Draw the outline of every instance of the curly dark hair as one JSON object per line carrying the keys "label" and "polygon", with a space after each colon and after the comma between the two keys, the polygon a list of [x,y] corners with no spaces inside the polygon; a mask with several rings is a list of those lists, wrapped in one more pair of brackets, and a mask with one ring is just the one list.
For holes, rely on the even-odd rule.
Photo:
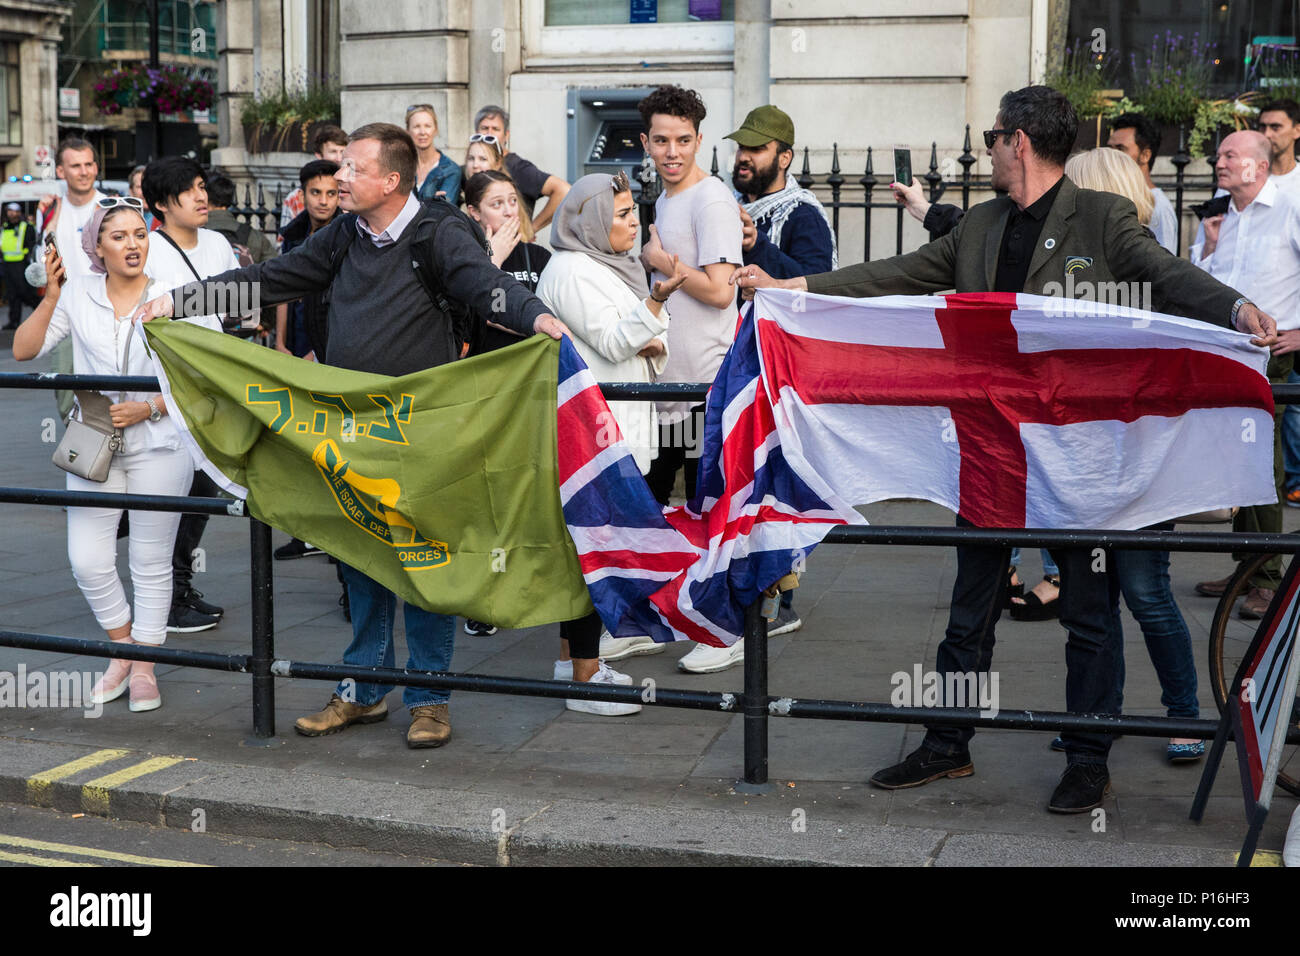
{"label": "curly dark hair", "polygon": [[652,116],[656,114],[662,114],[690,120],[698,134],[700,125],[706,115],[706,108],[702,99],[696,91],[675,85],[661,85],[638,103],[638,108],[647,132],[650,128]]}

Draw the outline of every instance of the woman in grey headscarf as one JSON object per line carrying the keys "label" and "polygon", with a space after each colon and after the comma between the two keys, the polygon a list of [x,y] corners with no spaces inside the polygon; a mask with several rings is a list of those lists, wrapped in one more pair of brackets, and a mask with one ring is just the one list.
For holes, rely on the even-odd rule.
{"label": "woman in grey headscarf", "polygon": [[[631,251],[636,246],[638,219],[628,177],[620,175],[592,174],[577,180],[561,204],[552,223],[551,245],[555,251],[542,274],[536,294],[571,330],[574,344],[599,382],[652,382],[667,360],[666,336],[669,318],[665,302],[687,277],[674,261],[673,277],[649,288],[644,270]],[[601,623],[594,613],[581,620],[563,623],[561,659],[555,663],[554,678],[594,683],[631,685],[631,678],[609,668],[599,657]],[[658,432],[652,402],[612,402],[609,408],[643,475],[648,470]],[[640,705],[568,700],[568,709],[608,716],[636,713]]]}

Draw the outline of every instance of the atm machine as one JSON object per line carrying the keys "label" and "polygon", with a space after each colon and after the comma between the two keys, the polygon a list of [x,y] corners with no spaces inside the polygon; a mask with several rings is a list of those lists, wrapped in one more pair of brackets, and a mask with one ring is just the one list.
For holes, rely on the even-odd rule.
{"label": "atm machine", "polygon": [[[659,196],[659,185],[652,165],[647,161],[639,138],[644,128],[636,104],[652,91],[652,86],[643,88],[573,89],[568,92],[567,111],[568,137],[568,178],[571,183],[582,176],[593,173],[626,171],[632,184],[634,196],[641,205],[644,222],[646,209]],[[648,167],[648,174],[643,173],[643,165]]]}

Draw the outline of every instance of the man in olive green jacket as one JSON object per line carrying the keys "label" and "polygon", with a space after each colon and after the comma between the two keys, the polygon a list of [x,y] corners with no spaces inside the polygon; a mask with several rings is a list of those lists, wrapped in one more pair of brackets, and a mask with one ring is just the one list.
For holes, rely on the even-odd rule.
{"label": "man in olive green jacket", "polygon": [[[739,267],[730,280],[752,298],[752,288],[776,287],[852,297],[942,292],[1018,292],[1108,299],[1135,305],[1129,284],[1147,284],[1161,308],[1253,334],[1252,342],[1263,347],[1276,342],[1276,322],[1235,291],[1162,248],[1139,224],[1133,203],[1117,195],[1080,189],[1064,177],[1064,164],[1078,132],[1075,112],[1061,93],[1039,86],[1010,92],[1003,96],[994,128],[984,133],[992,168],[992,187],[1004,195],[973,207],[952,232],[912,253],[801,278],[774,280],[754,265]],[[1118,608],[1119,589],[1112,559],[1098,572],[1088,549],[1052,549],[1061,571],[1060,621],[1068,630],[1066,704],[1071,713],[1120,713],[1123,643]],[[937,652],[936,670],[943,675],[987,675],[992,659],[995,626],[1005,599],[1010,553],[999,549],[960,547],[947,633]],[[901,763],[876,773],[870,782],[886,789],[914,787],[945,777],[963,777],[974,773],[968,746],[974,728],[929,726],[923,743]],[[1068,765],[1047,806],[1052,812],[1081,813],[1101,805],[1109,788],[1109,734],[1063,732]],[[944,676],[945,706],[958,706],[949,696],[959,682]],[[971,526],[958,514],[957,526]]]}

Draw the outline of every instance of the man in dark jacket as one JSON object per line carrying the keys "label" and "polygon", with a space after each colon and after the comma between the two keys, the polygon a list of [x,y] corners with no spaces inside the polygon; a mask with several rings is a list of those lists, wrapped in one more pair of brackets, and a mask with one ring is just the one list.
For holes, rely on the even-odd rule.
{"label": "man in dark jacket", "polygon": [[[912,253],[799,279],[773,280],[753,265],[737,269],[731,280],[743,288],[773,286],[852,297],[943,292],[1049,292],[1065,274],[1066,259],[1087,260],[1090,281],[1151,282],[1154,293],[1195,317],[1253,334],[1256,346],[1276,342],[1276,322],[1237,292],[1163,249],[1139,223],[1133,203],[1115,194],[1079,189],[1064,176],[1064,164],[1078,132],[1075,111],[1060,93],[1038,85],[1004,94],[994,128],[984,133],[992,164],[992,186],[1004,195],[973,207],[952,232]],[[1066,703],[1071,713],[1119,713],[1123,650],[1115,562],[1107,556],[1104,570],[1095,570],[1089,549],[1054,549],[1061,570],[1060,621],[1068,629]],[[937,671],[945,675],[945,706],[955,706],[952,689],[966,676],[987,675],[991,664],[995,626],[1006,596],[1008,550],[959,546],[949,625],[937,653]],[[915,787],[946,777],[965,777],[974,772],[968,745],[974,729],[930,725],[920,746],[901,763],[877,772],[870,782],[886,789]],[[1051,812],[1081,813],[1101,805],[1110,786],[1107,761],[1112,737],[1103,733],[1064,732],[1067,767],[1047,806]],[[959,513],[957,526],[971,526]]]}
{"label": "man in dark jacket", "polygon": [[[459,356],[449,315],[427,290],[435,288],[470,308],[478,321],[491,320],[526,336],[535,332],[558,338],[569,330],[526,288],[494,266],[469,221],[448,203],[421,205],[414,195],[417,153],[410,135],[392,124],[374,123],[353,132],[337,175],[341,206],[355,215],[340,216],[287,255],[184,286],[147,303],[137,314],[139,318],[206,313],[210,304],[226,296],[231,283],[259,282],[262,302],[277,303],[329,289],[327,364],[359,371],[398,376],[452,362]],[[349,595],[354,636],[342,659],[355,666],[383,666],[393,647],[396,595],[361,572],[341,564]],[[318,736],[386,718],[388,685],[341,683],[323,711],[297,720],[294,728],[303,735]],[[409,670],[445,671],[451,666],[455,618],[405,604]],[[402,699],[413,715],[406,739],[409,747],[439,747],[451,738],[447,691],[407,687]],[[433,238],[433,275],[421,278],[416,270],[422,257],[412,249],[413,238],[428,218],[439,218]]]}

